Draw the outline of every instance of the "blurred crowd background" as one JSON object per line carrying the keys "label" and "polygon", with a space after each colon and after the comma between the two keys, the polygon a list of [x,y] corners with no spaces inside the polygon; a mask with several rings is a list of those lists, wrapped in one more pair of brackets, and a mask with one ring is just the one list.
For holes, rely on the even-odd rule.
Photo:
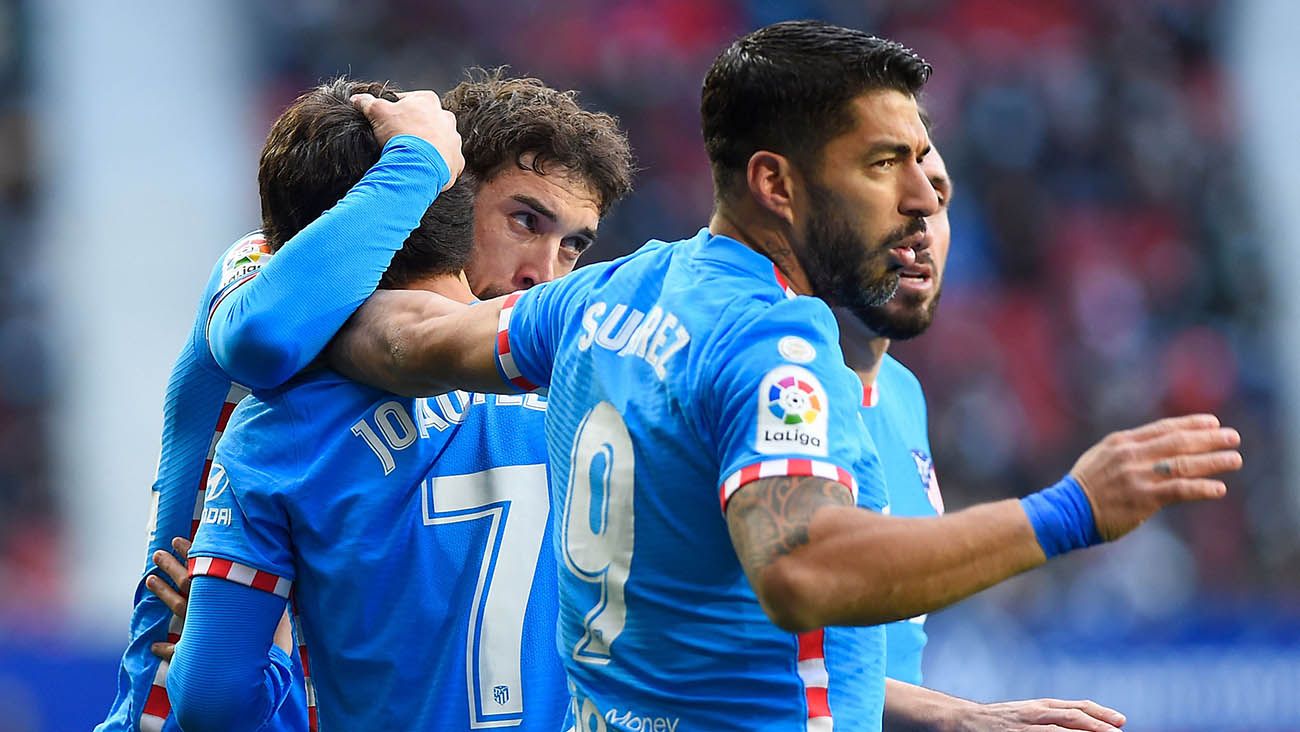
{"label": "blurred crowd background", "polygon": [[[240,84],[257,135],[299,91],[337,73],[446,90],[468,65],[501,66],[582,92],[585,105],[617,114],[626,126],[641,168],[635,193],[603,223],[594,260],[626,254],[647,239],[688,237],[708,220],[711,186],[698,128],[698,85],[715,54],[737,34],[781,18],[818,17],[895,38],[916,49],[936,66],[924,99],[957,189],[952,206],[953,246],[937,323],[928,334],[893,350],[927,388],[935,460],[948,509],[1026,493],[1058,479],[1082,450],[1106,433],[1164,415],[1211,410],[1242,431],[1248,462],[1221,503],[1176,509],[1119,545],[1081,553],[932,618],[927,674],[937,687],[986,699],[1034,695],[1091,696],[1127,712],[1145,730],[1300,729],[1300,502],[1289,466],[1295,438],[1281,393],[1288,379],[1279,350],[1288,337],[1256,194],[1234,70],[1238,4],[1211,0],[920,0],[913,2],[780,0],[419,0],[285,0],[228,5],[249,77]],[[47,91],[28,42],[37,26],[32,3],[5,0],[0,7],[0,135],[7,155],[0,157],[0,575],[0,719],[24,719],[28,729],[64,729],[40,682],[24,682],[14,669],[54,663],[26,643],[53,635],[48,625],[82,600],[71,577],[77,492],[59,484],[59,423],[54,418],[62,361],[80,357],[59,347],[48,314],[68,282],[39,274],[41,199],[51,173],[31,151],[42,131],[32,110]],[[108,705],[139,560],[132,559],[119,603],[97,609],[114,633],[88,633],[60,649],[83,689],[90,721]],[[184,254],[203,272],[223,246],[257,222],[229,221],[223,240],[189,241]],[[141,555],[149,473],[132,485],[107,487],[134,500],[125,516],[141,529],[127,556]],[[161,400],[162,382],[138,397],[152,414]],[[148,256],[149,242],[136,242],[133,256]],[[256,200],[251,177],[240,200]],[[255,165],[254,135],[243,167]]]}

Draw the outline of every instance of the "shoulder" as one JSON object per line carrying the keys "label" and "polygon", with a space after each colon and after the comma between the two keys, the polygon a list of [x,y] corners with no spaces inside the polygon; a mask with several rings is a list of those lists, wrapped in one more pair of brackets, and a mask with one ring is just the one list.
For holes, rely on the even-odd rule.
{"label": "shoulder", "polygon": [[225,250],[218,262],[211,281],[209,294],[208,313],[209,318],[223,298],[251,278],[268,262],[272,255],[270,246],[260,231],[254,231],[242,237]]}
{"label": "shoulder", "polygon": [[895,358],[887,354],[883,358],[879,378],[882,386],[894,392],[904,394],[911,398],[924,401],[924,395],[923,388],[919,380],[911,370]]}

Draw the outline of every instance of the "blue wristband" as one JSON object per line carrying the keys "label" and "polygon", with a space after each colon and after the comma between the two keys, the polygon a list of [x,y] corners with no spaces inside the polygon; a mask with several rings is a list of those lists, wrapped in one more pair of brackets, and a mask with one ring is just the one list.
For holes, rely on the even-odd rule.
{"label": "blue wristband", "polygon": [[1025,497],[1021,502],[1042,549],[1048,558],[1077,549],[1095,545],[1102,542],[1088,497],[1074,478],[1068,475],[1054,485]]}

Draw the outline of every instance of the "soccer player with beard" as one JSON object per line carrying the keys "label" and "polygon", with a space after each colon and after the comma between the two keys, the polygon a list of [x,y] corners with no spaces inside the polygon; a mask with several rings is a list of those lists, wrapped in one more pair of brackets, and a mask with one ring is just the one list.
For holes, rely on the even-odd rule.
{"label": "soccer player with beard", "polygon": [[[857,372],[863,384],[862,417],[877,448],[888,486],[890,511],[893,516],[931,517],[943,514],[944,507],[929,443],[925,395],[915,375],[887,352],[891,342],[920,336],[932,323],[942,289],[942,281],[951,239],[948,213],[954,186],[938,149],[931,149],[921,165],[937,195],[939,211],[926,218],[926,245],[918,249],[915,262],[900,271],[899,288],[888,302],[865,310],[862,318],[841,308],[835,311],[846,363]],[[1056,725],[1059,729],[1110,732],[1126,722],[1123,714],[1087,700],[1040,699],[980,705],[922,688],[921,660],[927,637],[924,627],[925,615],[889,623],[885,628],[887,652],[884,726],[892,730],[943,728],[961,730],[1017,729],[1035,725]]]}
{"label": "soccer player with beard", "polygon": [[415,293],[380,293],[363,307],[332,348],[332,363],[361,380],[406,393],[550,387],[546,431],[553,478],[560,602],[560,638],[579,730],[880,730],[884,700],[885,630],[836,627],[876,625],[940,608],[1067,551],[1121,537],[1166,504],[1221,496],[1227,487],[1207,477],[1240,468],[1239,437],[1209,414],[1166,420],[1109,436],[1082,456],[1062,482],[1019,501],[1001,501],[926,520],[887,516],[888,495],[878,454],[860,416],[862,382],[844,364],[831,304],[860,314],[887,301],[925,243],[925,219],[939,211],[938,199],[921,166],[930,146],[914,100],[931,69],[919,57],[895,43],[821,22],[778,23],[744,36],[721,54],[704,80],[703,132],[715,178],[715,211],[708,228],[676,244],[653,241],[623,259],[584,268],[564,279],[470,308]]}

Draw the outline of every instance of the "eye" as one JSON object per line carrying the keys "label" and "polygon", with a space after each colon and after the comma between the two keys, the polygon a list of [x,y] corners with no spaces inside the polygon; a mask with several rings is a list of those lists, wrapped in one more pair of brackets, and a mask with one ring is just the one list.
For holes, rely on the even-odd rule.
{"label": "eye", "polygon": [[537,229],[537,215],[529,211],[522,211],[510,215],[510,218],[530,233],[536,233]]}
{"label": "eye", "polygon": [[887,158],[885,159],[879,160],[872,163],[872,168],[883,169],[891,169],[897,162],[895,158]]}
{"label": "eye", "polygon": [[561,243],[561,247],[575,259],[592,246],[592,241],[586,237],[576,236],[564,238]]}

